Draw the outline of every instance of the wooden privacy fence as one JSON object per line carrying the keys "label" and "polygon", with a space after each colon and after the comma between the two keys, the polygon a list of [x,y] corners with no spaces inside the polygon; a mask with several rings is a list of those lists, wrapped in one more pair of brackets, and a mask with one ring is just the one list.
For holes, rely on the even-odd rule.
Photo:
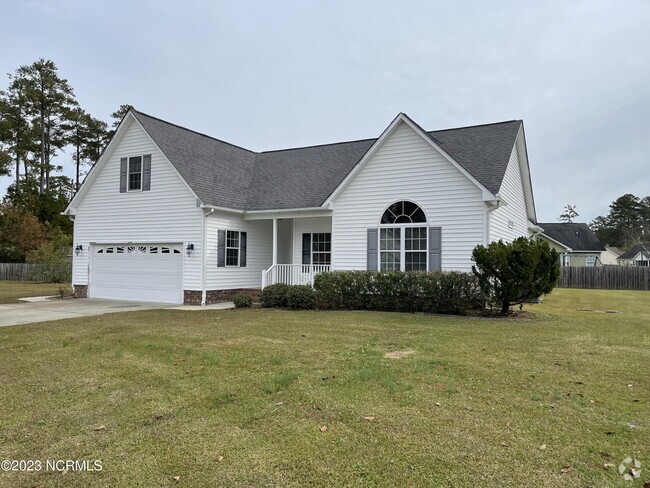
{"label": "wooden privacy fence", "polygon": [[650,290],[650,267],[619,266],[581,267],[569,267],[562,267],[558,286],[565,288],[581,288],[623,290]]}
{"label": "wooden privacy fence", "polygon": [[23,263],[0,263],[0,281],[70,281],[71,269],[71,264],[61,265],[47,265]]}

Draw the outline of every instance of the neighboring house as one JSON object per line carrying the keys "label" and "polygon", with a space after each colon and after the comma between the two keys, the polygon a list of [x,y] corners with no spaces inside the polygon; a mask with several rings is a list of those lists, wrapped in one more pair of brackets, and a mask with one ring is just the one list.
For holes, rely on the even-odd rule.
{"label": "neighboring house", "polygon": [[619,256],[618,261],[620,265],[643,266],[649,266],[650,260],[650,243],[645,243],[643,244],[638,244],[634,246],[629,250]]}
{"label": "neighboring house", "polygon": [[543,230],[539,237],[547,241],[555,249],[561,254],[561,261],[563,266],[572,266],[585,267],[604,265],[602,255],[608,251],[599,240],[591,229],[584,223],[538,223]]}
{"label": "neighboring house", "polygon": [[601,254],[601,260],[604,265],[619,265],[618,258],[622,253],[618,248],[614,247],[606,247],[606,251]]}
{"label": "neighboring house", "polygon": [[476,245],[500,239],[508,241],[540,231],[536,219],[523,124],[521,120],[427,132],[405,115],[400,113],[378,138],[275,151],[257,153],[132,110],[119,125],[116,134],[65,211],[74,221],[73,285],[76,297],[112,298],[179,303],[211,303],[231,296],[235,291],[257,289],[276,282],[311,283],[315,273],[331,270],[471,270],[471,253]]}

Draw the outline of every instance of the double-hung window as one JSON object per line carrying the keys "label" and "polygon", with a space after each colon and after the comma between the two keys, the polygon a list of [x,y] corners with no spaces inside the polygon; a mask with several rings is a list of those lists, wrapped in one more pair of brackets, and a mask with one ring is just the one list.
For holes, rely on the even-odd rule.
{"label": "double-hung window", "polygon": [[247,263],[247,232],[237,230],[217,229],[217,267],[246,267]]}
{"label": "double-hung window", "polygon": [[133,192],[150,191],[151,187],[151,178],[152,154],[139,155],[124,157],[120,157],[119,188],[120,193]]}
{"label": "double-hung window", "polygon": [[128,191],[138,191],[142,189],[142,156],[136,156],[134,157],[129,157],[128,162]]}
{"label": "double-hung window", "polygon": [[239,266],[240,244],[240,232],[228,230],[226,233],[226,266]]}

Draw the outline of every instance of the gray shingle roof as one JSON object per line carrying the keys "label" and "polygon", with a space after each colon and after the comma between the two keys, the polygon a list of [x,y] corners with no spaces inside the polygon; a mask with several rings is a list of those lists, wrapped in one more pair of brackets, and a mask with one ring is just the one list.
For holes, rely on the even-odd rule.
{"label": "gray shingle roof", "polygon": [[428,132],[434,141],[492,193],[499,192],[519,129],[522,123],[519,119],[507,122],[445,130]]}
{"label": "gray shingle roof", "polygon": [[[283,150],[256,153],[133,110],[133,114],[204,204],[241,210],[260,210],[317,207],[323,204],[374,143],[377,139],[370,139]],[[499,123],[427,132],[431,139],[453,158],[492,193],[499,191],[516,138],[522,121],[515,120]]]}
{"label": "gray shingle roof", "polygon": [[254,178],[249,190],[247,210],[256,210],[317,207],[323,204],[330,195],[374,143],[375,139],[276,151],[264,152],[257,155]]}
{"label": "gray shingle roof", "polygon": [[586,223],[538,223],[538,225],[544,229],[543,234],[569,247],[574,251],[605,251],[606,249]]}
{"label": "gray shingle roof", "polygon": [[132,111],[136,118],[180,174],[204,204],[243,210],[246,204],[247,192],[253,173],[255,158],[255,153],[208,136],[186,129],[139,112]]}
{"label": "gray shingle roof", "polygon": [[650,256],[650,242],[647,243],[634,245],[633,247],[618,257],[617,259],[626,260],[630,260],[637,256],[641,251],[645,255]]}

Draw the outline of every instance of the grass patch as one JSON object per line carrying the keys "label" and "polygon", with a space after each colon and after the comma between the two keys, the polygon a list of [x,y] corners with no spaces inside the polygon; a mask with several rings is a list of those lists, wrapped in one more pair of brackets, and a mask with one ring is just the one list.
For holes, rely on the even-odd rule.
{"label": "grass patch", "polygon": [[650,293],[558,289],[540,305],[526,307],[536,315],[528,320],[484,319],[385,313],[257,310],[207,311],[153,310],[0,328],[0,459],[101,459],[103,471],[92,473],[0,473],[0,486],[314,486],[627,486],[615,469],[603,469],[604,462],[618,464],[628,455],[643,462],[642,481],[649,481],[646,471],[650,463]]}
{"label": "grass patch", "polygon": [[42,283],[15,281],[0,281],[0,304],[14,303],[18,303],[20,298],[39,296],[55,296],[59,295],[59,288],[64,285],[53,283]]}

